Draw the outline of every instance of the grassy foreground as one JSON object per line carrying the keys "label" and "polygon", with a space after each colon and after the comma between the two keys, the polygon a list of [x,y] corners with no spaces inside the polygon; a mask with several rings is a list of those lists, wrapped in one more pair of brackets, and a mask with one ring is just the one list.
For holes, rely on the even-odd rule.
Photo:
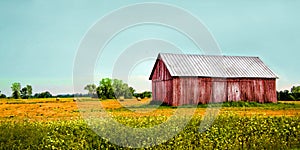
{"label": "grassy foreground", "polygon": [[[279,149],[299,148],[300,130],[299,117],[269,117],[265,118],[252,116],[253,117],[227,116],[219,116],[210,128],[204,132],[200,133],[198,129],[201,121],[201,117],[194,117],[185,129],[175,136],[162,144],[149,148],[154,149],[219,149]],[[76,121],[35,122],[2,122],[0,125],[0,149],[87,149],[122,148],[111,143],[107,140],[103,139],[90,129],[84,121],[78,120]],[[128,118],[122,117],[118,117],[117,120],[121,123],[129,123],[125,120],[131,119],[131,127],[136,124],[140,127],[144,127],[148,125],[150,118],[154,124],[160,121],[159,117]],[[137,140],[138,138],[133,136],[127,140]],[[114,129],[108,127],[106,130],[110,130],[114,134]],[[143,142],[141,141],[139,146],[143,146]],[[121,133],[119,136],[123,136]],[[155,141],[156,139],[150,139]]]}
{"label": "grassy foreground", "polygon": [[[148,141],[161,142],[163,143],[146,148],[151,149],[293,149],[300,148],[300,103],[296,102],[282,102],[278,104],[264,104],[239,102],[237,103],[224,103],[219,115],[210,128],[203,132],[199,132],[199,127],[207,106],[205,105],[198,106],[192,119],[185,128],[174,137],[165,141],[160,141],[160,138],[146,139]],[[104,128],[96,124],[91,128],[82,118],[79,111],[80,105],[87,106],[95,106],[98,102],[94,100],[85,100],[81,102],[75,102],[74,99],[61,99],[58,101],[55,99],[32,99],[30,100],[0,100],[0,149],[120,149],[128,149],[125,142],[125,147],[121,147],[112,143],[108,140],[100,137],[92,130],[106,131],[121,138],[125,138],[130,141],[137,141],[137,146],[141,147],[145,146],[145,141],[140,141],[141,137],[139,133],[134,133],[130,136],[121,133],[129,132],[125,130],[116,131],[113,122]],[[137,128],[148,128],[166,121],[173,115],[176,109],[189,110],[189,105],[183,108],[165,107],[148,106],[149,100],[138,101],[134,100],[119,102],[115,100],[105,100],[101,104],[111,116],[120,123],[127,126]],[[172,124],[181,124],[184,120],[184,113],[176,118]],[[95,114],[100,112],[96,109],[92,109],[90,113]],[[162,135],[168,135],[168,131],[162,131]]]}

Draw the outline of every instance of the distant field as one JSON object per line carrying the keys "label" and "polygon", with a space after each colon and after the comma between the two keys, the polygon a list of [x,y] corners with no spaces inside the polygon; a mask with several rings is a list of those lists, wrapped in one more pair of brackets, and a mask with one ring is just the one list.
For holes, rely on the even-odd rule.
{"label": "distant field", "polygon": [[[80,119],[81,115],[78,108],[78,104],[93,105],[100,105],[99,100],[97,99],[86,98],[82,99],[76,99],[78,102],[74,101],[74,98],[61,98],[57,101],[56,98],[48,98],[44,99],[30,99],[26,100],[20,99],[21,100],[9,99],[0,99],[0,121],[8,120],[19,121],[27,120],[30,121],[40,121],[63,120],[73,120]],[[176,109],[169,107],[165,106],[158,109],[155,107],[148,106],[151,99],[144,99],[141,101],[137,101],[135,98],[130,100],[119,101],[117,100],[105,100],[101,101],[102,106],[114,116],[129,116],[133,117],[150,116],[171,116]],[[234,114],[242,116],[249,116],[253,115],[264,116],[296,116],[300,114],[300,102],[290,101],[279,102],[282,104],[274,104],[272,105],[264,104],[263,107],[222,107],[220,113],[221,114]],[[196,111],[195,115],[203,115],[207,109],[205,108],[198,107]],[[190,109],[188,108],[180,108],[183,109]]]}
{"label": "distant field", "polygon": [[[178,116],[179,122],[191,108],[193,106],[185,106],[181,108],[153,105],[148,105],[151,99],[144,99],[140,101],[134,99],[121,101],[115,100],[103,100],[100,104],[98,99],[84,98],[80,99],[68,98],[50,98],[48,99],[30,99],[28,100],[0,99],[0,149],[99,149],[110,148],[115,149],[120,147],[111,143],[107,140],[100,137],[89,128],[82,117],[80,111],[88,111],[90,115],[98,116],[100,109],[100,105],[116,120],[124,125],[143,128],[159,124],[167,120],[179,108],[183,113]],[[224,103],[220,111],[219,115],[214,122],[211,128],[202,133],[198,133],[198,127],[204,114],[205,114],[207,105],[199,105],[195,112],[194,117],[185,129],[173,138],[159,145],[152,147],[154,149],[226,149],[279,149],[300,148],[299,140],[300,134],[300,102],[290,101],[283,101],[276,104],[264,104],[239,102],[235,103]],[[116,132],[113,125],[104,130],[109,130],[112,134]],[[131,140],[136,140],[135,137],[125,137]],[[215,109],[213,104],[211,109]],[[154,141],[157,139],[149,139]]]}

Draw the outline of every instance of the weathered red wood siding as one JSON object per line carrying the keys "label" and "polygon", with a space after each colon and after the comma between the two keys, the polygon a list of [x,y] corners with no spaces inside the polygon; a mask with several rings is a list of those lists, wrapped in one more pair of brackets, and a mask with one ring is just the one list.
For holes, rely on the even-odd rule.
{"label": "weathered red wood siding", "polygon": [[277,102],[276,89],[276,79],[263,79],[250,78],[246,79],[227,79],[228,98],[226,99],[229,101],[237,101],[241,100],[245,101],[265,103],[266,102]]}
{"label": "weathered red wood siding", "polygon": [[173,99],[174,99],[172,104],[173,106],[177,106],[186,104],[190,104],[207,103],[211,100],[212,90],[211,82],[212,78],[203,78],[185,77],[177,78],[173,78]]}
{"label": "weathered red wood siding", "polygon": [[164,102],[170,105],[177,106],[187,104],[193,104],[215,102],[240,101],[253,101],[262,103],[269,102],[277,102],[276,91],[276,79],[268,79],[246,78],[225,78],[183,77],[172,77],[164,64],[162,60],[158,60],[154,71],[152,75],[152,90],[153,100],[160,101]]}
{"label": "weathered red wood siding", "polygon": [[173,95],[172,96],[173,90],[173,85],[172,78],[168,70],[165,65],[161,59],[158,59],[156,63],[155,69],[152,75],[152,99],[158,101],[162,101],[170,105],[172,105]]}
{"label": "weathered red wood siding", "polygon": [[211,102],[226,102],[227,100],[228,95],[227,88],[227,80],[223,78],[212,78],[211,87],[212,85],[212,97]]}
{"label": "weathered red wood siding", "polygon": [[240,101],[253,101],[262,103],[269,102],[277,102],[276,91],[276,79],[233,79],[211,78],[184,77],[178,78],[173,78],[173,96],[172,96],[174,100],[169,99],[169,104],[176,106],[187,104],[193,104],[215,102]]}
{"label": "weathered red wood siding", "polygon": [[225,79],[202,78],[193,77],[183,77],[179,78],[174,78],[173,81],[173,95],[174,101],[172,105],[177,106],[187,104],[199,104],[197,103],[205,104],[211,102],[223,102],[227,100],[227,83]]}

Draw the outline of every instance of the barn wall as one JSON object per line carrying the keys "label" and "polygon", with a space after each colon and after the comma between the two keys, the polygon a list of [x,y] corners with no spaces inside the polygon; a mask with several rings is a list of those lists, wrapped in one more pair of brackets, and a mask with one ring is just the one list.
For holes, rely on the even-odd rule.
{"label": "barn wall", "polygon": [[173,81],[173,100],[174,98],[172,105],[177,106],[181,105],[188,104],[208,103],[212,98],[212,88],[211,84],[212,79],[210,78],[199,78],[187,77],[183,77],[181,78],[174,78]]}
{"label": "barn wall", "polygon": [[168,70],[161,59],[158,59],[155,66],[154,71],[152,75],[152,99],[156,101],[161,101],[166,103],[170,105],[172,105],[173,95],[172,96],[173,88],[173,83],[172,78]]}
{"label": "barn wall", "polygon": [[227,80],[223,78],[212,78],[212,82],[210,83],[212,88],[212,97],[211,102],[216,102],[214,103],[222,102],[226,102],[228,97],[227,86]]}
{"label": "barn wall", "polygon": [[228,95],[227,100],[230,101],[238,101],[240,100],[254,102],[258,102],[262,103],[269,102],[277,102],[276,89],[276,79],[227,79],[227,90]]}
{"label": "barn wall", "polygon": [[172,84],[173,84],[172,80],[167,80],[165,81],[152,81],[152,99],[156,101],[161,101],[167,103],[168,105],[172,105],[173,95],[172,96],[173,88]]}
{"label": "barn wall", "polygon": [[168,98],[163,100],[171,105],[176,106],[187,104],[193,104],[215,102],[240,101],[253,101],[262,103],[269,102],[277,102],[276,91],[276,79],[233,79],[211,78],[198,78],[190,77],[178,78],[178,77],[173,79],[173,94],[172,96],[173,100]]}

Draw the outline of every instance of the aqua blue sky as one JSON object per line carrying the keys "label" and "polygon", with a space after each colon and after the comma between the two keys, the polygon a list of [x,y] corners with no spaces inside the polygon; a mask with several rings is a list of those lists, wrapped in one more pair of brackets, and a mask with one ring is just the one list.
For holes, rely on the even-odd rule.
{"label": "aqua blue sky", "polygon": [[[39,92],[47,90],[54,94],[73,92],[72,82],[73,64],[77,49],[81,40],[90,27],[106,14],[120,7],[144,1],[114,1],[94,0],[90,1],[78,0],[25,0],[0,0],[0,90],[7,95],[11,94],[10,87],[13,82],[19,82],[23,85],[30,84],[34,87],[34,92]],[[260,0],[246,1],[240,0],[218,1],[214,0],[206,1],[195,0],[193,1],[171,0],[155,1],[174,5],[182,8],[188,11],[202,21],[214,36],[225,55],[234,55],[259,56],[280,78],[277,82],[277,89],[288,89],[293,85],[300,85],[299,79],[300,75],[299,71],[300,41],[300,1],[294,0]],[[148,38],[163,38],[178,43],[178,46],[183,49],[192,49],[188,41],[185,43],[184,38],[176,37],[176,33],[160,27],[150,26],[145,26],[129,30],[125,32],[128,41],[131,42]],[[146,67],[141,66],[136,68],[136,72],[142,72],[140,79],[143,86],[139,87],[135,82],[131,84],[142,90],[147,90],[149,82],[145,81],[150,70],[139,71]],[[109,75],[109,68],[103,67],[101,69],[95,68],[95,73],[99,79]],[[126,43],[116,39],[110,48],[123,50],[126,47]],[[154,33],[164,33],[163,35],[157,34],[153,34],[153,31],[158,31]],[[143,65],[151,67],[151,62]],[[115,53],[111,53],[111,57],[114,58]],[[101,66],[101,63],[95,66]]]}

